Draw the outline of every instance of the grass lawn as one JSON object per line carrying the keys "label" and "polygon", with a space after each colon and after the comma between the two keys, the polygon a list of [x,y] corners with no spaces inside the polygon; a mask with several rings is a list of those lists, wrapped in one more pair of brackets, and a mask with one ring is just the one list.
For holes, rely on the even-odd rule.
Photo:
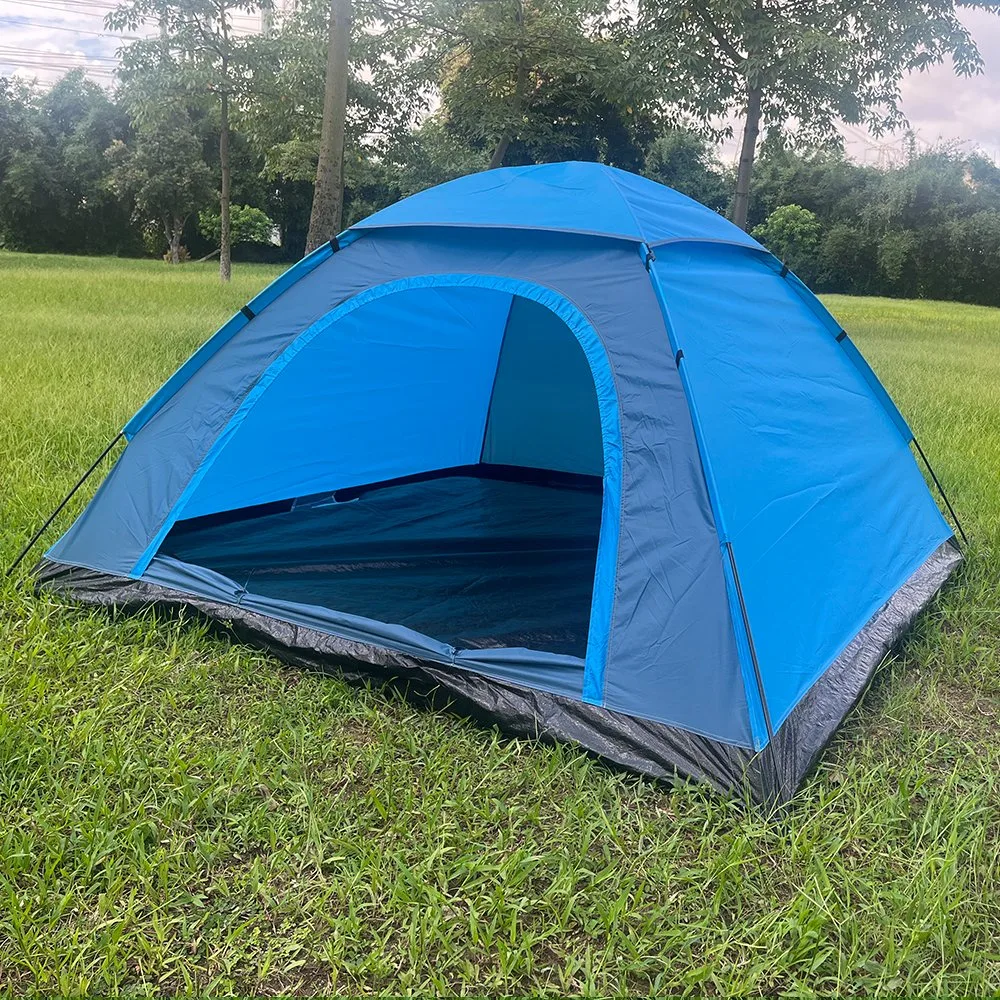
{"label": "grass lawn", "polygon": [[[1000,990],[1000,564],[1000,311],[962,305],[835,297],[828,302],[893,393],[950,492],[975,545],[970,559],[848,722],[786,817],[769,822],[701,789],[669,787],[614,772],[577,751],[512,740],[442,712],[414,709],[397,696],[286,668],[261,653],[208,636],[200,625],[148,615],[118,619],[30,595],[25,578],[0,588],[0,991],[409,994],[834,993],[981,994]],[[219,287],[215,267],[0,254],[0,560],[4,565],[132,412],[193,348],[274,275],[274,269],[237,265],[231,287]]]}

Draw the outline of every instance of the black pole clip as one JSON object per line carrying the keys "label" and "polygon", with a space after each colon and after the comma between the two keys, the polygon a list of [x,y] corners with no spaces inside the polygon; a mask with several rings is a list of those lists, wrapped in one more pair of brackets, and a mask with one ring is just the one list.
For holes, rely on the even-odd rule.
{"label": "black pole clip", "polygon": [[650,248],[647,243],[644,264],[646,271],[649,272],[651,265],[656,259],[655,255],[651,247]]}

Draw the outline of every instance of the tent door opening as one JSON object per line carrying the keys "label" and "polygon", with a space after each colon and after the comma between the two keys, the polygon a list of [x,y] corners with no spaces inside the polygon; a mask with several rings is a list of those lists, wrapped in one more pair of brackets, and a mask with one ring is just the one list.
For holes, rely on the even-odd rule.
{"label": "tent door opening", "polygon": [[603,455],[598,399],[588,360],[574,334],[557,315],[538,302],[491,288],[462,286],[403,290],[357,309],[310,341],[282,369],[214,459],[159,552],[222,574],[250,593],[407,628],[460,649],[524,648],[585,658],[602,515]]}

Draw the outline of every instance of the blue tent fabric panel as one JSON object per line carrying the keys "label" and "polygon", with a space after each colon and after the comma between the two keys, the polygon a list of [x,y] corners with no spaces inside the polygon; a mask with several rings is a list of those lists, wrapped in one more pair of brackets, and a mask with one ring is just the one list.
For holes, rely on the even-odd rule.
{"label": "blue tent fabric panel", "polygon": [[[208,469],[182,511],[184,518],[478,462],[489,399],[511,294],[490,289],[422,287],[378,297],[332,321],[321,320],[295,342],[301,346],[266,387]],[[573,336],[560,324],[563,334],[576,346]]]}
{"label": "blue tent fabric panel", "polygon": [[601,476],[603,472],[600,415],[592,377],[585,354],[555,314],[532,300],[516,297],[512,303],[495,376],[482,454],[483,462]]}
{"label": "blue tent fabric panel", "polygon": [[640,176],[600,164],[570,162],[496,169],[460,177],[397,202],[355,224],[353,231],[397,227],[432,226],[523,228],[606,235],[650,244],[675,239],[715,239],[761,249],[753,238],[721,216],[692,199]]}
{"label": "blue tent fabric panel", "polygon": [[792,286],[758,258],[725,247],[677,247],[661,252],[653,266],[664,291],[668,318],[682,361],[703,438],[706,463],[716,488],[722,536],[732,543],[773,724],[776,729],[813,683],[874,614],[951,533],[930,496],[905,439],[859,369]]}

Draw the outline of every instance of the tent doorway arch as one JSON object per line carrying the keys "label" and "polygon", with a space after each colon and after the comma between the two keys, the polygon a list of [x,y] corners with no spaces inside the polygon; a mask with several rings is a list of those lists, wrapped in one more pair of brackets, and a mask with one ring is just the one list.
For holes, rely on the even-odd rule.
{"label": "tent doorway arch", "polygon": [[611,612],[594,576],[614,574],[620,482],[617,400],[605,350],[591,324],[567,299],[540,285],[481,275],[434,275],[379,285],[343,303],[302,332],[258,378],[167,518],[149,557],[159,554],[220,573],[247,592],[401,626],[459,649],[513,647],[578,658],[580,692],[588,649],[603,657]]}

